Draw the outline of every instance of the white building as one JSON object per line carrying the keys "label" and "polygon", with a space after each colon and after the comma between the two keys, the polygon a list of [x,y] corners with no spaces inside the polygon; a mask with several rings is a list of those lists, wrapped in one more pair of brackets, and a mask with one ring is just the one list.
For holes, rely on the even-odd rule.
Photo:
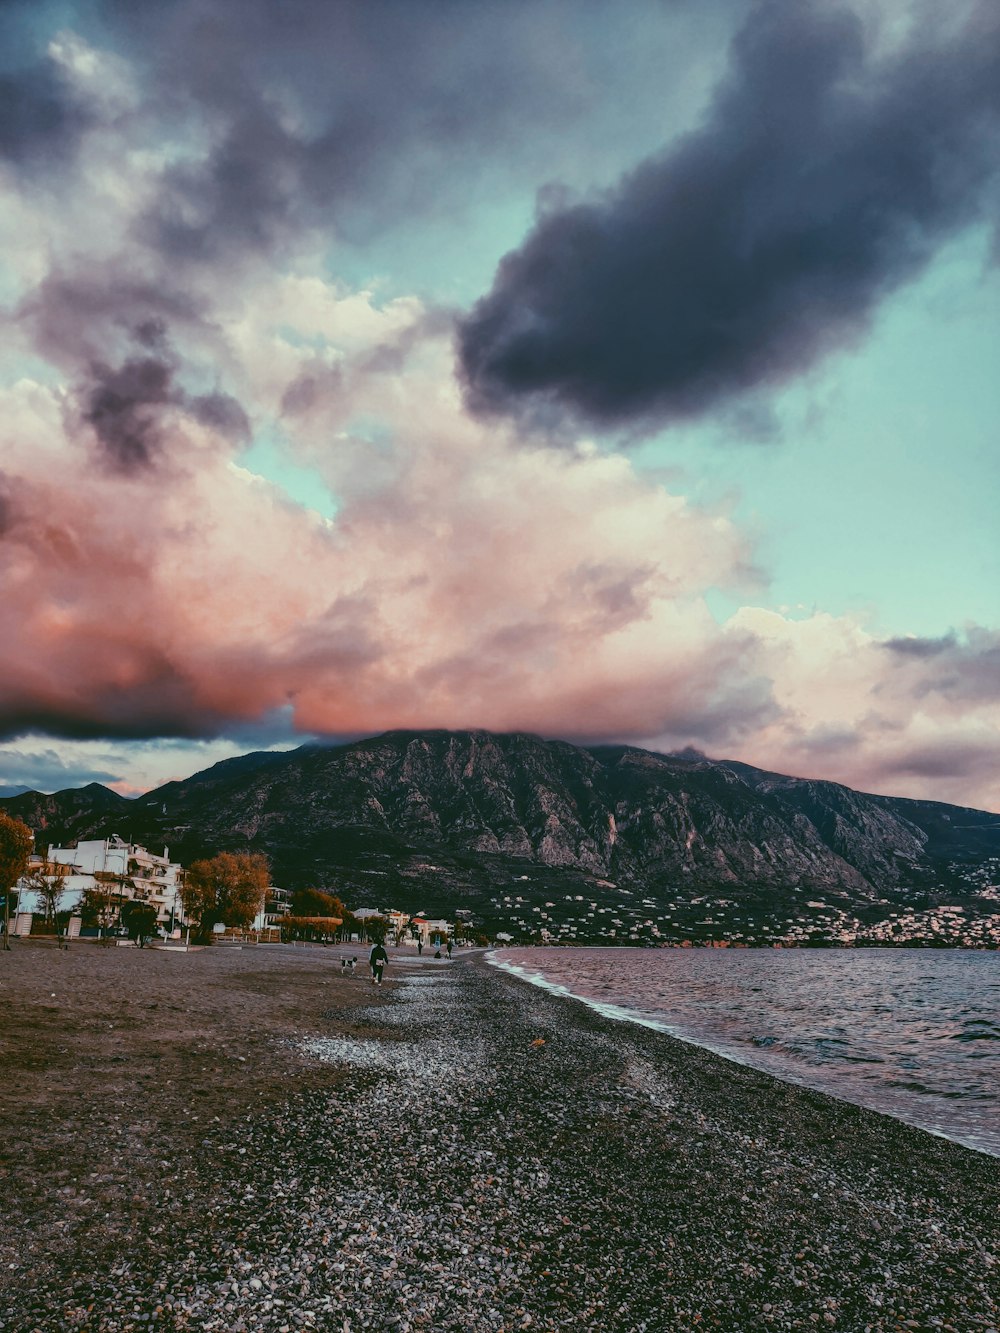
{"label": "white building", "polygon": [[121,901],[136,899],[152,903],[156,907],[159,924],[179,924],[183,916],[181,893],[183,868],[169,860],[169,849],[165,847],[162,857],[150,852],[145,848],[112,835],[105,839],[80,841],[68,847],[49,847],[46,860],[51,865],[68,868],[68,873],[60,911],[77,906],[85,889],[100,887]]}
{"label": "white building", "polygon": [[91,875],[73,872],[62,867],[57,871],[51,862],[38,855],[31,855],[27,870],[17,883],[17,911],[12,930],[17,934],[29,934],[34,916],[44,917],[47,905],[43,896],[35,886],[41,877],[53,885],[58,881],[59,891],[52,904],[52,910],[57,914],[73,911],[79,904],[85,890],[95,887],[96,882]]}
{"label": "white building", "polygon": [[255,932],[271,929],[279,929],[284,918],[290,914],[292,891],[271,885],[267,888],[263,905],[256,915],[251,927]]}
{"label": "white building", "polygon": [[441,919],[430,919],[421,914],[417,914],[410,920],[410,930],[418,935],[425,946],[436,945],[446,943],[449,937],[454,935],[454,927],[448,921]]}

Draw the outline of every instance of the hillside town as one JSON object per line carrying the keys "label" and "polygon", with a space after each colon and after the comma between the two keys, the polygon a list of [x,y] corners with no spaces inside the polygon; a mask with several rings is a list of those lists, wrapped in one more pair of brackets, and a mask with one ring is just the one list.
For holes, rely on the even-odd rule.
{"label": "hillside town", "polygon": [[494,909],[508,918],[504,930],[496,936],[500,942],[681,947],[941,947],[992,949],[1000,948],[1000,857],[973,868],[950,867],[962,890],[962,902],[949,901],[959,895],[942,887],[938,893],[920,892],[895,898],[873,897],[862,914],[818,898],[804,888],[792,888],[781,902],[678,893],[670,901],[658,900],[629,887],[597,879],[593,898],[576,892],[535,904],[521,891],[494,897]]}
{"label": "hillside town", "polygon": [[592,893],[566,893],[538,902],[526,875],[516,878],[510,893],[497,893],[484,913],[458,908],[446,917],[402,910],[390,904],[347,906],[338,895],[319,889],[290,890],[270,883],[266,860],[259,858],[252,895],[207,914],[193,886],[208,861],[185,868],[164,847],[161,855],[115,834],[99,839],[81,840],[32,855],[12,897],[11,936],[52,933],[61,939],[111,939],[185,947],[195,937],[221,943],[362,942],[378,938],[398,947],[436,947],[444,943],[636,946],[645,947],[949,947],[993,950],[1000,947],[1000,857],[968,871],[954,868],[966,891],[962,903],[921,895],[909,902],[876,897],[862,915],[793,887],[781,903],[703,895],[650,896],[640,890],[595,878]]}

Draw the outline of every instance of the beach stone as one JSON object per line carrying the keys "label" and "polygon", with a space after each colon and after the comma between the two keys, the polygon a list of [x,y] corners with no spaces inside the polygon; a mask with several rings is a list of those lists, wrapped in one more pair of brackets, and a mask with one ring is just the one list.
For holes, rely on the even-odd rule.
{"label": "beach stone", "polygon": [[[736,1333],[828,1326],[847,1330],[940,1327],[949,1333],[996,1327],[987,1263],[997,1254],[996,1180],[973,1153],[735,1066],[657,1033],[618,1024],[493,972],[465,963],[433,978],[402,976],[373,1003],[330,1011],[328,984],[313,1019],[284,1040],[289,1068],[266,1098],[202,1120],[202,1158],[170,1183],[159,1177],[140,1195],[126,1233],[115,1209],[103,1210],[119,1250],[112,1272],[75,1271],[72,1310],[91,1311],[89,1333],[119,1333],[126,1296],[125,1324],[192,1330],[392,1329],[510,1333],[515,1328],[639,1333],[701,1327]],[[51,1288],[18,1265],[39,1298],[30,1307],[40,1328]],[[157,1214],[174,1194],[181,1202],[170,1227]],[[1,1333],[27,1328],[0,1317]],[[964,1319],[936,1323],[961,1308]],[[529,1046],[544,1031],[544,1052]]]}

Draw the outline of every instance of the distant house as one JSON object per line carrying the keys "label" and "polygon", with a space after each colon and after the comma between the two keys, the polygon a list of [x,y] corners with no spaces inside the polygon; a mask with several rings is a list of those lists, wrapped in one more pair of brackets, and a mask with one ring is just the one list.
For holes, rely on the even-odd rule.
{"label": "distant house", "polygon": [[389,923],[389,931],[395,938],[399,939],[402,935],[405,929],[409,924],[411,919],[409,915],[397,909],[388,909],[382,914]]}
{"label": "distant house", "polygon": [[291,913],[291,905],[292,891],[271,885],[267,888],[264,903],[262,907],[255,917],[251,928],[255,931],[259,931],[279,928],[283,919]]}
{"label": "distant house", "polygon": [[440,919],[431,919],[421,914],[411,917],[409,924],[411,932],[422,941],[425,946],[436,945],[446,942],[449,937],[454,935],[454,928],[448,921]]}

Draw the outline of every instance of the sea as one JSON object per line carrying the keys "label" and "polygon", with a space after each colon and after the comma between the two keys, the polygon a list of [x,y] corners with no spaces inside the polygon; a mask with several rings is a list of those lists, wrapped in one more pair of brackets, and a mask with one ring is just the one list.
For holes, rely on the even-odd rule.
{"label": "sea", "polygon": [[741,1063],[889,1115],[982,1152],[1000,1156],[1000,953],[957,950],[903,950],[651,949],[534,947],[501,949],[489,955],[492,963],[550,991],[578,998],[607,1017],[652,1027]]}

